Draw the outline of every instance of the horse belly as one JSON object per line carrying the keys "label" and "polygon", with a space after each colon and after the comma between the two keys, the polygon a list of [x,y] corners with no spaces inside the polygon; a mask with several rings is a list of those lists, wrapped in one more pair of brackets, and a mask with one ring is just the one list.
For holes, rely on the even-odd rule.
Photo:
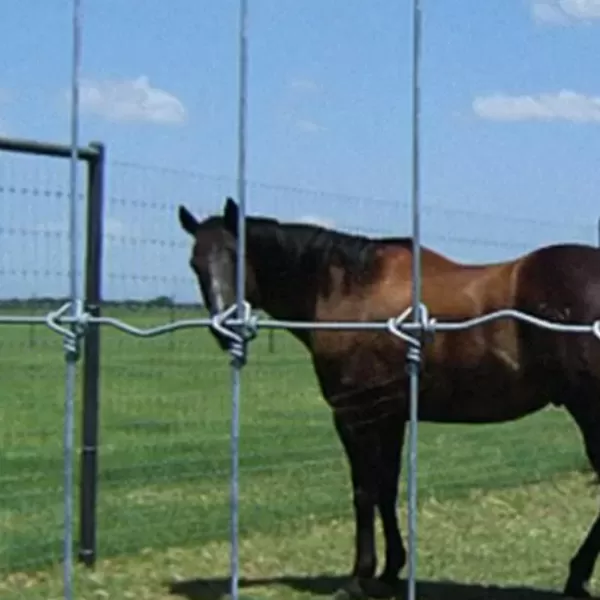
{"label": "horse belly", "polygon": [[421,420],[435,422],[460,423],[497,423],[515,420],[539,410],[550,402],[549,394],[551,390],[544,390],[543,381],[537,379],[533,373],[524,373],[522,369],[508,370],[505,365],[493,363],[470,368],[443,369],[435,368],[423,373],[419,406]]}

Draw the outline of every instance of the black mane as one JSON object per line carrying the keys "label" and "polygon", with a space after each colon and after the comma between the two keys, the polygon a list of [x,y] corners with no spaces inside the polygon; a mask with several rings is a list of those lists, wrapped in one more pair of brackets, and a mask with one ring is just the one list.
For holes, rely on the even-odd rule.
{"label": "black mane", "polygon": [[344,283],[346,287],[368,284],[376,278],[378,271],[378,250],[385,245],[399,245],[409,248],[413,247],[411,238],[382,237],[378,238],[332,230],[318,225],[298,223],[283,223],[273,219],[250,217],[247,220],[249,238],[265,250],[265,254],[258,259],[264,260],[274,268],[281,271],[287,267],[298,267],[307,274],[314,274],[322,285],[329,283],[329,270],[332,265],[339,268],[344,272]]}

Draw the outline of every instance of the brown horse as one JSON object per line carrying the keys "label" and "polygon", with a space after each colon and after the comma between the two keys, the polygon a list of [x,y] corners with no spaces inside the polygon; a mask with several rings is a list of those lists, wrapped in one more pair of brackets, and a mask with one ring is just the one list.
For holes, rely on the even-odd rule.
{"label": "brown horse", "polygon": [[[310,353],[323,396],[332,409],[334,423],[350,464],[355,515],[355,561],[350,580],[338,594],[348,597],[366,593],[392,594],[407,557],[397,521],[396,506],[404,432],[408,417],[407,376],[403,367],[407,343],[384,331],[293,330]],[[501,319],[458,332],[438,332],[423,350],[419,419],[425,421],[451,423],[496,423],[519,419],[552,404],[565,407],[579,426],[590,462],[600,475],[600,342],[590,334],[554,333],[515,319]],[[411,304],[411,239],[378,239],[346,234],[311,225],[282,223],[272,219],[247,217],[246,296],[249,302],[277,319],[308,321],[375,321],[397,316]],[[511,261],[489,265],[467,265],[454,262],[425,247],[422,252],[422,296],[431,316],[440,321],[460,321],[502,309],[514,309],[554,322],[590,323],[600,318],[600,250],[582,245],[568,244],[544,247]],[[235,302],[236,246],[239,208],[232,199],[227,199],[223,214],[198,222],[185,207],[178,208],[181,227],[195,239],[190,263],[211,314]],[[600,514],[572,560],[564,593],[583,598],[600,549]],[[376,506],[382,519],[385,541],[385,567],[377,580],[374,526]],[[229,342],[215,334],[223,350]]]}

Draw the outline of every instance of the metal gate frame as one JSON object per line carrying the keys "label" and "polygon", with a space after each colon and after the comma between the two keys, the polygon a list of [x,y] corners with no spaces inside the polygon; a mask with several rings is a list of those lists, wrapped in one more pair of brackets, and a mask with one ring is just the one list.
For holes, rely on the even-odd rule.
{"label": "metal gate frame", "polygon": [[[97,458],[100,360],[100,329],[93,319],[100,318],[102,274],[103,208],[106,155],[104,144],[92,141],[88,146],[76,148],[76,163],[82,162],[87,166],[86,207],[86,230],[84,311],[92,318],[86,330],[83,348],[83,371],[82,384],[83,400],[79,490],[79,557],[85,564],[92,565],[95,558],[96,538]],[[72,155],[72,148],[67,145],[17,138],[0,138],[0,152],[54,158],[69,159]],[[44,316],[0,316],[0,324],[44,324],[56,330],[52,323],[55,313]],[[80,358],[79,345],[72,345],[73,337],[69,336],[65,340],[65,358],[74,362]],[[72,512],[69,507],[65,512],[65,527],[74,520]],[[65,494],[72,495],[72,481],[65,481]],[[73,456],[69,453],[64,459],[71,465]],[[72,537],[70,531],[65,531],[65,540]],[[62,315],[66,306],[57,311]],[[69,468],[65,465],[65,476]]]}

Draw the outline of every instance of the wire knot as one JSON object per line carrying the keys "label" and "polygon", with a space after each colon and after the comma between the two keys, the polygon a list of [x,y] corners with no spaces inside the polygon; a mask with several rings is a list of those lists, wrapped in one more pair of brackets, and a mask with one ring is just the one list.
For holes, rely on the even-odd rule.
{"label": "wire knot", "polygon": [[[429,317],[428,309],[426,305],[421,303],[419,307],[418,319],[414,322],[407,322],[413,313],[413,309],[411,305],[397,317],[393,317],[388,320],[387,325],[388,331],[408,344],[406,360],[411,364],[419,365],[421,361],[421,351],[423,343],[430,341],[435,334],[436,320]],[[406,330],[417,333],[410,334]]]}
{"label": "wire knot", "polygon": [[231,319],[237,312],[237,304],[233,304],[221,312],[214,315],[211,319],[211,327],[215,333],[229,340],[229,345],[228,350],[232,360],[232,364],[240,367],[246,365],[247,355],[247,346],[248,342],[256,338],[258,330],[258,317],[252,313],[252,306],[246,301],[244,301],[242,319]]}
{"label": "wire knot", "polygon": [[600,321],[595,321],[592,325],[592,332],[595,337],[599,340],[600,340]]}
{"label": "wire knot", "polygon": [[[74,304],[72,302],[68,302],[55,311],[49,312],[46,316],[46,325],[51,329],[63,337],[63,347],[66,360],[70,362],[76,362],[80,356],[81,341],[86,334],[90,318],[90,314],[83,310],[83,303],[80,301],[76,301],[74,314],[66,318],[66,314]],[[64,327],[61,323],[69,321],[70,328]]]}

